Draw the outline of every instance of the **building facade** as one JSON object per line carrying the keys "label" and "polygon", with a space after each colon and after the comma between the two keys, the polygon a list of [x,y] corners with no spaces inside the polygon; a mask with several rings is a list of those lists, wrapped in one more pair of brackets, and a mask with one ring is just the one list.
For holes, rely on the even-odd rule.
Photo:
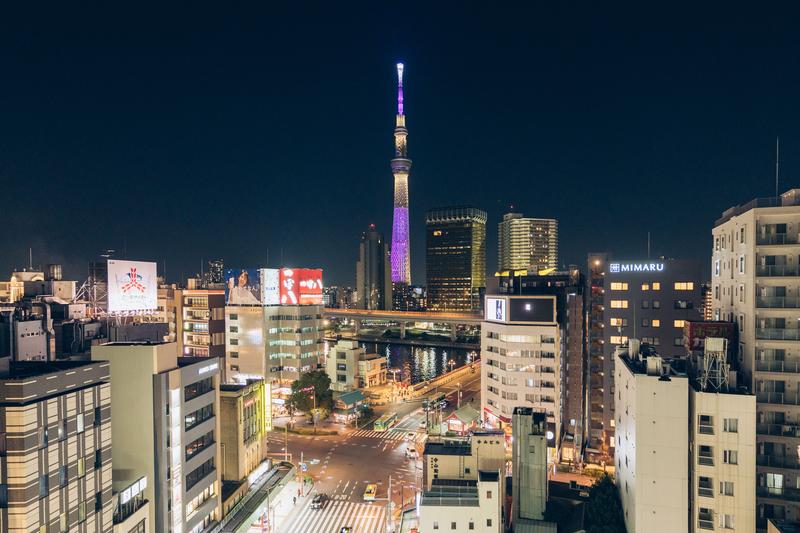
{"label": "building facade", "polygon": [[225,358],[225,297],[224,290],[197,289],[175,289],[176,318],[177,322],[176,327],[179,352],[182,356],[191,357],[214,357]]}
{"label": "building facade", "polygon": [[0,531],[15,533],[35,531],[79,531],[97,533],[113,532],[111,402],[108,364],[104,362],[10,362],[2,357],[0,372],[0,455]]}
{"label": "building facade", "polygon": [[426,219],[426,260],[427,306],[430,311],[478,311],[481,307],[486,285],[486,212],[473,207],[454,207],[429,210]]}
{"label": "building facade", "polygon": [[737,364],[740,371],[740,380],[755,393],[757,404],[757,517],[759,527],[765,527],[767,519],[800,521],[800,458],[797,451],[800,446],[800,258],[800,190],[793,189],[776,198],[762,198],[726,210],[714,224],[712,258],[712,306],[714,319],[736,322],[738,331]]}
{"label": "building facade", "polygon": [[589,459],[596,462],[609,461],[614,453],[614,440],[615,349],[632,337],[655,347],[665,358],[685,356],[683,329],[685,321],[701,320],[702,294],[701,286],[703,277],[699,263],[691,260],[660,259],[650,260],[614,260],[610,254],[598,253],[588,255],[587,284],[588,313],[587,344],[589,362],[588,419],[585,427],[589,428],[587,454]]}
{"label": "building facade", "polygon": [[556,321],[556,296],[486,296],[485,320],[481,323],[481,407],[484,423],[487,427],[505,429],[510,438],[512,417],[516,407],[530,407],[535,411],[545,413],[548,426],[549,445],[555,452],[560,441],[562,416],[560,366],[561,331]]}
{"label": "building facade", "polygon": [[220,404],[219,398],[220,362],[217,358],[178,357],[177,343],[111,343],[92,348],[92,360],[109,361],[111,369],[111,394],[115,418],[111,428],[116,438],[112,452],[114,468],[120,472],[119,482],[132,481],[124,478],[125,473],[147,476],[148,482],[143,495],[149,502],[151,530],[198,533],[222,518],[219,466]]}
{"label": "building facade", "polygon": [[498,225],[498,268],[499,272],[529,269],[533,270],[554,269],[558,268],[558,221],[554,219],[526,218],[520,213],[511,212],[504,215],[502,220]]}
{"label": "building facade", "polygon": [[387,367],[386,357],[375,354],[367,354],[364,348],[360,347],[357,341],[342,339],[329,349],[326,362],[326,371],[331,380],[331,389],[338,392],[347,392],[359,388],[370,387],[386,383]]}
{"label": "building facade", "polygon": [[616,481],[619,491],[627,531],[666,531],[677,533],[690,531],[686,511],[689,507],[689,402],[688,376],[671,372],[657,355],[646,357],[639,353],[639,345],[632,342],[630,351],[625,347],[618,349],[616,371],[617,394],[614,400],[616,404]]}
{"label": "building facade", "polygon": [[392,310],[392,290],[391,267],[389,251],[387,244],[383,239],[383,235],[376,230],[374,224],[370,224],[369,230],[362,234],[359,250],[359,257],[356,268],[356,279],[357,307],[361,309],[376,310]]}

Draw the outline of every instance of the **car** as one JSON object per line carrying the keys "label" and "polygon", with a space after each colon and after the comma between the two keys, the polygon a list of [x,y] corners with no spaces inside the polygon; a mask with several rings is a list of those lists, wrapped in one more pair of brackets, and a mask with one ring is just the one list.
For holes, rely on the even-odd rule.
{"label": "car", "polygon": [[319,493],[314,496],[311,502],[311,509],[323,509],[328,501],[328,496],[323,493]]}
{"label": "car", "polygon": [[406,450],[406,456],[411,459],[417,459],[418,457],[418,453],[416,448],[412,446],[409,446]]}
{"label": "car", "polygon": [[419,427],[424,429],[427,428],[427,420],[424,420],[424,419],[420,421],[419,426]]}
{"label": "car", "polygon": [[339,533],[353,533],[353,528],[348,526],[344,526],[340,528]]}
{"label": "car", "polygon": [[364,493],[363,497],[364,501],[375,501],[376,497],[377,489],[377,484],[368,484]]}
{"label": "car", "polygon": [[416,440],[416,433],[412,432],[408,432],[405,437],[405,440],[408,441],[412,441],[412,442]]}

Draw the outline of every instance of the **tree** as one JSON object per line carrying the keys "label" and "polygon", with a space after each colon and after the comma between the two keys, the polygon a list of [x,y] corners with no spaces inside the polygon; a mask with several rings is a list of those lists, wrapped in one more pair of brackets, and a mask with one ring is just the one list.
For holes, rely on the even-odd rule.
{"label": "tree", "polygon": [[317,370],[319,371],[308,372],[301,375],[299,380],[294,381],[291,386],[291,392],[288,402],[288,408],[302,411],[310,413],[314,407],[314,398],[316,398],[316,407],[319,412],[325,412],[330,413],[333,408],[333,394],[330,389],[331,381],[326,372]]}
{"label": "tree", "polygon": [[586,511],[587,515],[587,533],[626,533],[621,504],[617,488],[612,478],[607,473],[590,488]]}

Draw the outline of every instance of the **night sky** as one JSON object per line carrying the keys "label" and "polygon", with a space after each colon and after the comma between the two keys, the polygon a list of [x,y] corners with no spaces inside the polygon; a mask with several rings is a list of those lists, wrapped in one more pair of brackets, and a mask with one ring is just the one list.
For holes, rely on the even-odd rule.
{"label": "night sky", "polygon": [[345,2],[294,11],[270,1],[261,10],[212,11],[195,7],[134,11],[113,7],[83,12],[37,4],[37,13],[3,13],[0,24],[0,278],[28,262],[28,247],[33,246],[34,263],[63,262],[66,278],[85,279],[86,262],[106,247],[126,252],[129,259],[157,260],[171,282],[198,271],[201,258],[222,257],[229,266],[287,265],[325,268],[327,284],[353,284],[360,234],[371,221],[390,239],[396,60],[406,63],[405,103],[411,160],[412,283],[424,283],[424,212],[433,206],[471,204],[489,211],[487,265],[491,273],[496,265],[496,225],[510,202],[529,216],[559,218],[561,262],[583,264],[588,251],[613,251],[617,256],[644,257],[648,230],[652,232],[653,253],[709,260],[711,224],[727,207],[774,193],[775,137],[781,138],[781,191],[800,185],[800,76],[797,13],[744,11],[664,4],[672,10],[659,11],[573,4],[559,13],[539,7],[516,10],[489,3],[470,9],[461,3],[387,4],[348,10]]}

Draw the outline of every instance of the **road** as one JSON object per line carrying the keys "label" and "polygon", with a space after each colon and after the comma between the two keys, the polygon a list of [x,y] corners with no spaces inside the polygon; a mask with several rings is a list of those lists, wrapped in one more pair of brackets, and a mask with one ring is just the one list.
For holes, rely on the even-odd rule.
{"label": "road", "polygon": [[[407,505],[413,504],[417,487],[422,483],[422,460],[407,458],[406,451],[411,442],[406,440],[408,433],[413,433],[417,449],[420,453],[425,436],[420,424],[425,417],[421,407],[421,401],[391,405],[380,409],[398,413],[401,421],[387,432],[375,432],[372,428],[356,429],[343,429],[339,436],[303,436],[275,431],[268,435],[270,454],[277,458],[282,457],[285,438],[294,461],[299,461],[301,453],[315,484],[296,503],[296,508],[278,528],[278,532],[338,533],[342,526],[353,527],[354,533],[369,533],[386,530],[386,505],[388,501],[389,479],[391,475],[392,499],[395,511],[399,509],[403,496]],[[480,406],[480,375],[468,374],[457,380],[439,388],[438,392],[447,394],[449,402],[443,413],[443,417],[455,410],[457,393],[461,382],[462,404],[472,399],[477,410]],[[310,509],[311,496],[324,492],[330,499],[322,510]],[[376,484],[378,489],[376,502],[365,502],[363,496],[368,484]],[[253,527],[252,532],[258,532],[261,528]]]}

